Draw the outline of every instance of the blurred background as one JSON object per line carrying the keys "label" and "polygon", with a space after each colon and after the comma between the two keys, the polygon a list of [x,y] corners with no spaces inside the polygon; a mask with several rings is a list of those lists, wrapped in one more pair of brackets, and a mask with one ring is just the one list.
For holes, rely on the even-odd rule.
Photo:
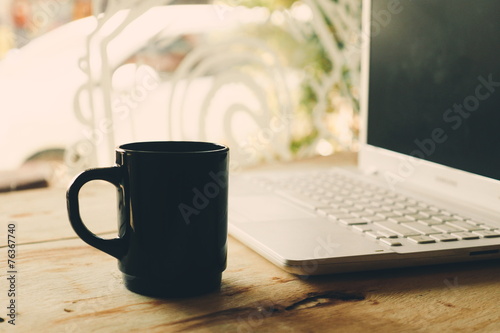
{"label": "blurred background", "polygon": [[183,1],[135,0],[0,0],[0,173],[0,190],[24,189],[22,182],[35,184],[36,179],[44,178],[43,184],[66,184],[69,177],[89,167],[113,165],[113,148],[125,142],[152,140],[203,140],[220,142],[230,146],[233,171],[253,165],[358,150],[358,134],[361,1],[357,0],[282,0],[278,1],[250,0]]}
{"label": "blurred background", "polygon": [[4,56],[10,49],[19,48],[27,44],[31,40],[47,32],[73,20],[76,20],[88,16],[92,14],[92,4],[90,0],[53,1],[39,0],[35,1],[27,0],[2,0],[0,11],[1,40],[0,55]]}

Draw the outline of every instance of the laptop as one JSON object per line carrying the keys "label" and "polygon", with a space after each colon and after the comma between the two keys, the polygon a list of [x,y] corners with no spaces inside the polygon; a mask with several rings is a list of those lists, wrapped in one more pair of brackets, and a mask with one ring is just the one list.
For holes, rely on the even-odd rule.
{"label": "laptop", "polygon": [[500,33],[500,0],[366,0],[363,4],[363,36],[365,40],[362,52],[361,141],[357,166],[353,168],[322,168],[293,171],[287,169],[251,174],[242,173],[231,178],[229,205],[229,233],[270,261],[288,272],[301,275],[315,275],[500,258]]}

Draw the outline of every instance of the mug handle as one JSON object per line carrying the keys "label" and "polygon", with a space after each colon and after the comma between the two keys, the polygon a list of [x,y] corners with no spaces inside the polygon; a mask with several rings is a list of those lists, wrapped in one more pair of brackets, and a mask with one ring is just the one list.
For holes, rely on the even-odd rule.
{"label": "mug handle", "polygon": [[100,168],[86,170],[77,176],[73,181],[67,191],[66,197],[67,201],[67,208],[70,222],[75,232],[83,241],[92,246],[118,259],[122,258],[126,251],[126,243],[122,238],[106,239],[100,238],[90,231],[84,224],[81,218],[79,206],[78,194],[82,186],[88,182],[94,180],[103,180],[111,183],[120,189],[120,185],[122,181],[122,170],[120,166]]}

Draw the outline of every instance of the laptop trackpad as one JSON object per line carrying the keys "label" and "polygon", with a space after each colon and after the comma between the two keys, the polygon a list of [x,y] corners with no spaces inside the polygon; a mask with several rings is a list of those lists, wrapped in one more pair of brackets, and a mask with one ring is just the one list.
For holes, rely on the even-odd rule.
{"label": "laptop trackpad", "polygon": [[288,220],[310,218],[314,215],[274,195],[270,195],[260,194],[261,195],[238,196],[230,197],[229,208],[231,216],[241,222],[262,221],[271,221]]}

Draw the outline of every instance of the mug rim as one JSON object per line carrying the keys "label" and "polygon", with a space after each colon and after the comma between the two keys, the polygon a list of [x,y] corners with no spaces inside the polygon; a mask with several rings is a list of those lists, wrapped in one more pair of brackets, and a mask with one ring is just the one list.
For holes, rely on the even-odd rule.
{"label": "mug rim", "polygon": [[[136,142],[133,142],[122,144],[116,148],[117,151],[133,153],[160,154],[182,154],[205,153],[220,153],[229,151],[229,147],[221,144],[205,141],[140,141]],[[178,149],[182,147],[186,148],[191,147],[191,149],[178,150],[172,149],[160,149],[159,147],[164,145],[165,146],[177,146]],[[147,146],[156,146],[158,149],[148,148],[144,148]]]}

